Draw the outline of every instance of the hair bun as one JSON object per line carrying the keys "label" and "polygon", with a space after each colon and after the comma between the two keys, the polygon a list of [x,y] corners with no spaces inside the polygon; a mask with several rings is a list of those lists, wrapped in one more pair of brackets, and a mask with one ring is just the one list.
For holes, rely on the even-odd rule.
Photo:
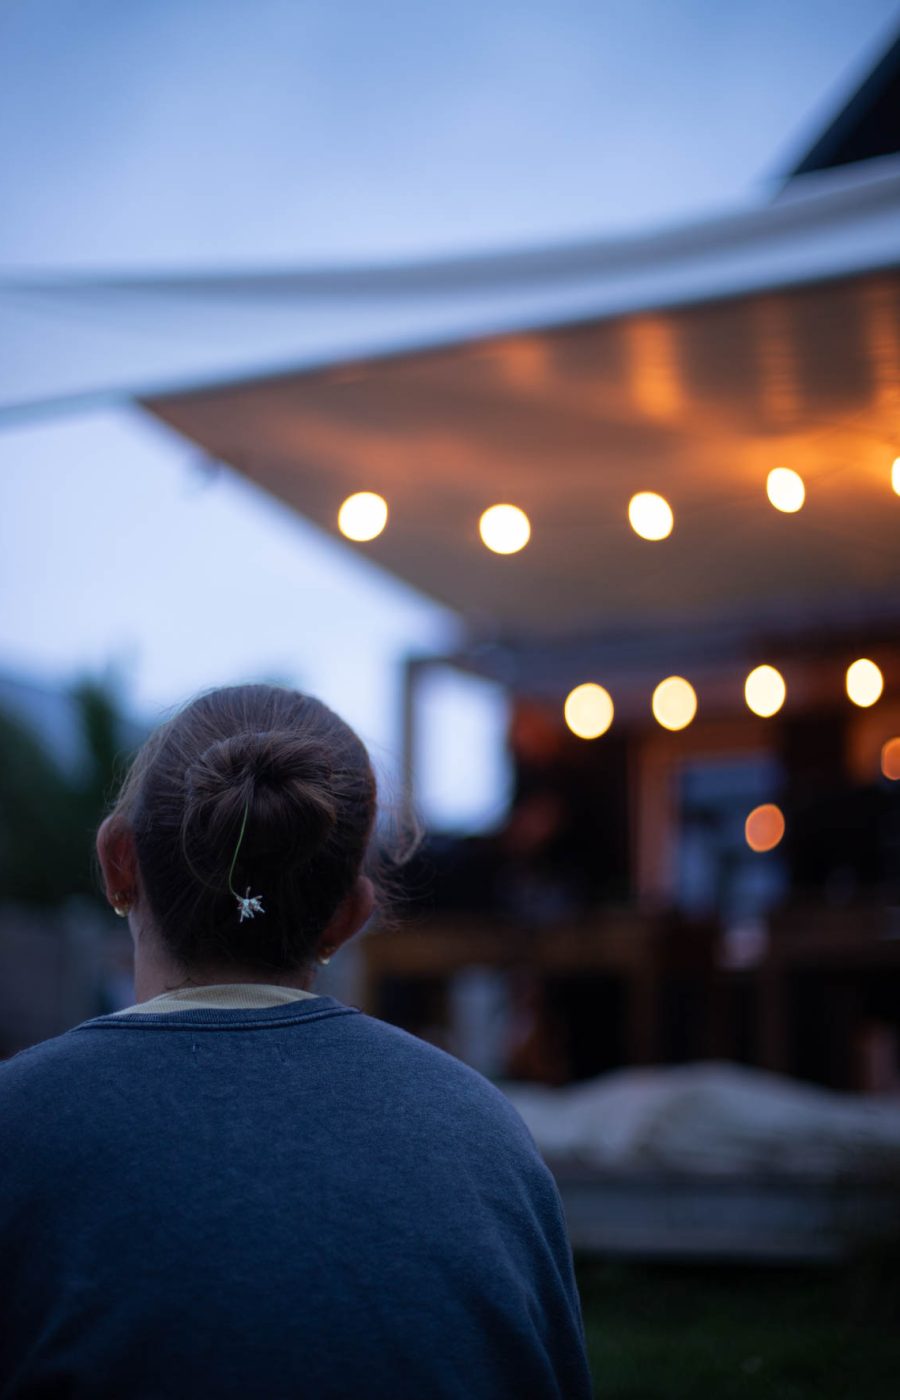
{"label": "hair bun", "polygon": [[236,837],[246,807],[247,823],[241,851],[242,858],[254,855],[263,859],[304,860],[315,854],[331,835],[337,820],[331,763],[312,739],[290,731],[246,732],[213,742],[189,768],[185,824],[195,840],[205,846],[208,839],[210,857],[216,849],[229,860],[228,842]]}

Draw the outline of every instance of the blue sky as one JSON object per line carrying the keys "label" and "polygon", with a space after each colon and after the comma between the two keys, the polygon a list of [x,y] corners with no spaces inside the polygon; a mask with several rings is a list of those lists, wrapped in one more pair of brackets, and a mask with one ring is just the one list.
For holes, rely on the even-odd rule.
{"label": "blue sky", "polygon": [[897,0],[498,0],[457,0],[451,5],[419,0],[85,0],[8,0],[0,9],[2,185],[13,196],[0,232],[0,261],[5,267],[294,263],[518,244],[657,222],[750,198],[802,148],[882,48],[900,17]]}
{"label": "blue sky", "polygon": [[[418,3],[286,3],[282,0],[8,0],[0,10],[0,183],[5,192],[0,234],[0,275],[8,278],[39,270],[310,265],[517,246],[650,226],[763,199],[882,50],[900,19],[896,0],[745,0],[627,0]],[[406,651],[444,647],[455,633],[452,618],[225,471],[204,480],[191,447],[126,407],[0,429],[0,666],[51,678],[115,664],[136,707],[150,714],[201,686],[263,673],[307,685],[343,711],[388,758],[396,746],[396,663]]]}

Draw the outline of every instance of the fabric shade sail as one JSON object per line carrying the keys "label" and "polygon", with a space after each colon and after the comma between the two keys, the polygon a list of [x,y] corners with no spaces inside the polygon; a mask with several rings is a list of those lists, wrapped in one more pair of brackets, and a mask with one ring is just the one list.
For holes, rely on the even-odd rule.
{"label": "fabric shade sail", "polygon": [[[900,450],[900,273],[885,272],[486,339],[436,350],[368,359],[336,368],[152,399],[147,406],[214,457],[230,464],[319,525],[336,533],[338,506],[353,491],[376,491],[389,502],[389,524],[380,536],[357,549],[465,616],[475,635],[552,635],[651,626],[725,614],[756,617],[785,609],[823,616],[894,597],[900,584],[900,498],[891,490],[891,463]],[[524,509],[533,527],[530,542],[519,554],[501,557],[485,549],[477,531],[481,511],[499,501]],[[662,493],[675,513],[673,534],[659,543],[640,539],[628,525],[628,501],[639,490]],[[789,467],[806,483],[806,504],[797,515],[774,510],[765,492],[769,471]]]}
{"label": "fabric shade sail", "polygon": [[[869,617],[893,608],[900,582],[900,497],[891,490],[891,463],[900,453],[900,157],[800,176],[770,203],[663,232],[556,248],[390,267],[273,272],[65,278],[0,286],[3,324],[0,421],[88,404],[137,401],[215,459],[230,465],[334,535],[338,509],[350,493],[374,490],[389,503],[387,529],[369,544],[346,544],[462,614],[473,637],[561,638],[665,631],[703,619]],[[480,514],[495,503],[513,503],[530,517],[531,542],[516,555],[491,554],[477,534]],[[675,514],[670,538],[650,543],[628,526],[628,500],[644,491],[662,494]],[[765,490],[773,468],[789,468],[805,482],[806,502],[795,515],[773,509]]]}

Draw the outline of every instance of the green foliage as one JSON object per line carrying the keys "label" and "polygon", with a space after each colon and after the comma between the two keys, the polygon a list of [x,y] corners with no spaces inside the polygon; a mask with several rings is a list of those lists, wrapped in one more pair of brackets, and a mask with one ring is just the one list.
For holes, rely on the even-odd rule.
{"label": "green foliage", "polygon": [[59,765],[23,723],[0,712],[0,891],[5,898],[43,904],[60,902],[72,889],[79,876],[71,838],[75,815],[71,786]]}
{"label": "green foliage", "polygon": [[60,904],[77,894],[101,901],[94,847],[95,833],[124,770],[123,723],[114,698],[96,682],[85,681],[70,696],[79,721],[84,756],[75,773],[58,761],[26,723],[0,710],[0,898],[44,906]]}

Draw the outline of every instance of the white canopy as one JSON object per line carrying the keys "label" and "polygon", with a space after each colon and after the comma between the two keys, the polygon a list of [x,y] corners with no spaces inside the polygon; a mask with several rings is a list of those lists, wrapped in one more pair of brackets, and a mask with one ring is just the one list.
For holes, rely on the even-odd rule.
{"label": "white canopy", "polygon": [[415,264],[284,271],[16,279],[0,282],[0,414],[9,415],[92,401],[158,396],[507,334],[784,288],[896,266],[900,257],[900,158],[888,157],[856,166],[812,174],[793,181],[774,203],[657,233],[544,249]]}
{"label": "white canopy", "polygon": [[[378,489],[391,504],[390,527],[366,548],[374,559],[465,615],[475,632],[547,636],[672,623],[705,615],[769,614],[792,606],[826,619],[852,602],[855,616],[895,599],[900,581],[900,500],[889,491],[890,459],[900,451],[900,159],[888,158],[803,176],[770,205],[651,236],[399,267],[253,274],[63,279],[3,287],[2,413],[9,415],[136,397],[216,458],[229,462],[331,532],[341,499],[352,490]],[[508,499],[532,517],[533,540],[522,555],[501,559],[481,547],[474,526],[484,506]],[[661,491],[676,509],[676,532],[661,546],[635,539],[624,518],[628,498],[640,488]],[[779,516],[764,499],[766,472],[777,465],[796,467],[806,478],[810,497],[801,519]]]}

